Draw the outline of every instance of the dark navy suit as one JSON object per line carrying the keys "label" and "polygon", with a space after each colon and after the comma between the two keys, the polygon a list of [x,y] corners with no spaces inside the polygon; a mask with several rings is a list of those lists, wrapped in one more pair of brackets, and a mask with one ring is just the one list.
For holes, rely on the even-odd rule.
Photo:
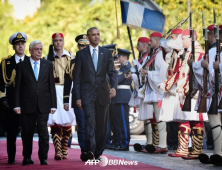
{"label": "dark navy suit", "polygon": [[129,61],[128,61],[123,64],[118,72],[118,84],[116,96],[112,99],[112,106],[111,110],[112,112],[113,124],[115,140],[114,142],[115,146],[121,146],[128,147],[129,145],[130,138],[129,121],[129,107],[128,103],[131,97],[131,93],[130,86],[132,82],[132,80],[130,79],[126,79],[124,75],[131,67],[131,65]]}
{"label": "dark navy suit", "polygon": [[[85,126],[84,111],[79,109],[76,104],[76,102],[74,98],[74,91],[72,88],[72,105],[71,105],[74,110],[76,118],[76,120],[78,127],[78,132],[77,134],[78,138],[78,142],[81,149],[81,152],[85,152],[86,151],[85,136]],[[71,78],[69,74],[65,73],[64,81],[65,79],[64,86],[64,103],[69,103],[69,98],[72,82],[73,77]],[[72,59],[71,62],[71,68],[74,64],[75,66],[75,59]],[[72,76],[74,74],[73,72]]]}

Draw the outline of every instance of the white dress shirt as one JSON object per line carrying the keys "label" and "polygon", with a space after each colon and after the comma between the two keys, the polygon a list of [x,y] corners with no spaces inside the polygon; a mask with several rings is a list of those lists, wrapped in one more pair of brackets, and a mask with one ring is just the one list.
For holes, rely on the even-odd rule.
{"label": "white dress shirt", "polygon": [[91,55],[92,58],[93,54],[93,49],[96,49],[97,63],[98,61],[98,55],[99,51],[99,47],[98,44],[95,48],[90,45],[89,46],[90,51]]}
{"label": "white dress shirt", "polygon": [[20,62],[20,58],[23,62],[24,61],[25,55],[24,55],[21,57],[20,57],[15,54],[15,60],[16,64]]}

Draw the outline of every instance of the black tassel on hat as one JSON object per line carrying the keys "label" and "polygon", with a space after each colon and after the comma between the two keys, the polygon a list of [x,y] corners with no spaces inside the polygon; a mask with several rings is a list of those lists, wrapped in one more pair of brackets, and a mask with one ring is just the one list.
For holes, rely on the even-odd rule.
{"label": "black tassel on hat", "polygon": [[49,48],[48,57],[47,55],[47,60],[51,61],[55,61],[54,58],[53,45],[50,45]]}

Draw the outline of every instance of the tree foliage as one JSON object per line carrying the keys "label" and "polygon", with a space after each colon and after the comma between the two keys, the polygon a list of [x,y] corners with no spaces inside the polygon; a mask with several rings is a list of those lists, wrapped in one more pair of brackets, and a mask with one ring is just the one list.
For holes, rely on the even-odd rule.
{"label": "tree foliage", "polygon": [[[94,26],[99,28],[101,36],[101,41],[100,45],[105,45],[113,43],[117,44],[118,49],[119,48],[131,49],[126,27],[121,25],[121,13],[119,0],[117,0],[117,9],[120,34],[120,39],[117,38],[117,30],[115,0],[104,0],[100,4],[101,0],[97,0],[97,2],[92,5],[91,0],[42,0],[41,8],[35,13],[33,17],[28,17],[21,21],[17,21],[11,17],[11,13],[13,12],[12,7],[6,3],[0,3],[0,24],[1,38],[0,46],[1,44],[0,58],[1,58],[13,53],[12,47],[8,42],[9,37],[16,31],[21,31],[27,34],[28,38],[26,50],[26,54],[29,55],[28,50],[28,46],[30,42],[37,39],[42,41],[44,46],[43,51],[43,55],[47,55],[48,51],[48,46],[52,43],[51,35],[56,32],[62,32],[65,37],[65,49],[74,53],[77,51],[77,45],[75,41],[75,37],[80,34],[86,33],[87,29]],[[221,17],[220,0],[191,0],[191,11],[197,10],[192,16],[193,24],[193,28],[198,32],[198,39],[203,43],[201,38],[202,32],[202,10],[205,10],[205,20],[206,26],[213,23],[213,7],[215,7],[217,15],[217,23],[222,25]],[[166,15],[165,32],[166,32],[180,21],[188,16],[187,7],[187,0],[153,0],[163,9],[163,13]],[[132,27],[131,32],[134,49],[137,55],[136,45],[138,37],[143,36],[149,36],[151,31],[143,31],[140,29],[133,29]],[[188,22],[182,26],[182,29],[188,28]]]}

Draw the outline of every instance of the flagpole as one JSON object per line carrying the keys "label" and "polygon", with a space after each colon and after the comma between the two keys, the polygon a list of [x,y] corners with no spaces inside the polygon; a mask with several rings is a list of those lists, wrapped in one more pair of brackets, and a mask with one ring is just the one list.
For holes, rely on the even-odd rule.
{"label": "flagpole", "polygon": [[[127,26],[128,34],[130,42],[132,52],[134,60],[135,58],[136,60],[135,55],[134,51],[131,37],[130,30],[129,26]],[[135,74],[137,75],[139,86],[140,89],[141,87],[140,78],[137,65],[133,66],[135,67],[136,73]]]}
{"label": "flagpole", "polygon": [[127,26],[128,34],[130,42],[132,52],[134,60],[135,58],[136,60],[134,50],[132,42],[130,30],[129,26]]}

